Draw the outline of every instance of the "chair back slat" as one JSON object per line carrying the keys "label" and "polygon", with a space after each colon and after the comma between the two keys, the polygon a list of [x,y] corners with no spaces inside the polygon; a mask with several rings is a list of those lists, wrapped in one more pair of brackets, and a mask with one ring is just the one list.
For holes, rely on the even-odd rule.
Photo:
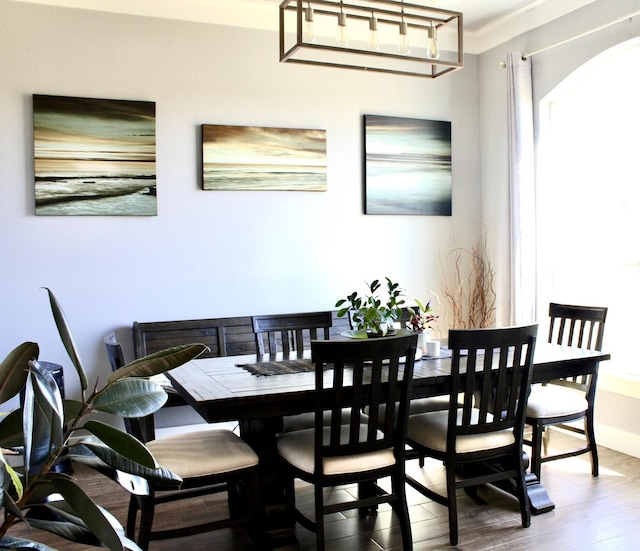
{"label": "chair back slat", "polygon": [[450,330],[449,335],[449,346],[452,351],[452,396],[461,396],[463,410],[459,410],[459,401],[451,400],[449,409],[447,443],[447,450],[454,450],[457,437],[474,434],[479,435],[512,428],[517,439],[521,439],[522,435],[526,400],[530,383],[537,329],[537,325],[496,329]]}
{"label": "chair back slat", "polygon": [[[560,304],[556,303],[549,303],[549,342],[561,345],[587,349],[601,351],[608,308]],[[554,383],[584,391],[589,391],[595,377],[590,374],[553,381]]]}
{"label": "chair back slat", "polygon": [[322,335],[325,340],[330,339],[330,329],[332,325],[332,315],[330,311],[320,312],[253,316],[252,321],[256,350],[259,355],[274,355],[280,351],[286,356],[295,353],[301,356],[306,346],[310,346],[310,341],[318,339],[318,330],[322,330]]}
{"label": "chair back slat", "polygon": [[[324,458],[365,453],[386,449],[393,449],[397,457],[404,456],[404,442],[406,438],[406,427],[417,340],[417,334],[412,333],[393,337],[367,339],[312,341],[312,356],[316,371],[315,438],[316,453],[315,458],[316,473],[322,472]],[[342,427],[343,411],[346,406],[351,408],[348,429]],[[323,419],[328,410],[331,416],[329,424],[323,426]],[[370,415],[362,417],[361,412],[368,405]],[[384,419],[380,418],[381,405],[385,415]]]}

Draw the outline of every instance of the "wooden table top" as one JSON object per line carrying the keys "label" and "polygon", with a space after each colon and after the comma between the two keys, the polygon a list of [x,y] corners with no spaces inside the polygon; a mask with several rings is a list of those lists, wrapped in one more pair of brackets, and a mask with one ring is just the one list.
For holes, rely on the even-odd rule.
{"label": "wooden table top", "polygon": [[[251,419],[295,414],[313,410],[314,405],[315,375],[311,372],[256,376],[240,365],[260,361],[255,354],[249,355],[199,359],[193,360],[167,373],[177,392],[209,422],[242,419]],[[596,371],[598,362],[610,359],[610,355],[604,352],[590,351],[538,342],[536,347],[532,380],[538,382]],[[414,398],[440,395],[447,392],[451,358],[423,359],[415,362],[413,390]],[[310,357],[310,352],[305,352],[306,357]]]}

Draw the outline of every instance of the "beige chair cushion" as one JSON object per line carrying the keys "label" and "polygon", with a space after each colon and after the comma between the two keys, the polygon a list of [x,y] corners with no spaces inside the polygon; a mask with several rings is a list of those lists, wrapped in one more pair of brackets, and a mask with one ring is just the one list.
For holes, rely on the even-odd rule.
{"label": "beige chair cushion", "polygon": [[[448,411],[442,410],[440,411],[428,412],[410,416],[407,433],[408,439],[430,448],[444,452],[446,448],[446,443],[448,419]],[[513,444],[515,440],[513,431],[507,429],[483,435],[466,435],[458,437],[456,444],[456,453],[466,453],[489,449],[497,448]],[[473,422],[477,420],[477,410],[473,410],[472,415]]]}
{"label": "beige chair cushion", "polygon": [[[308,429],[315,427],[315,413],[313,412],[306,413],[289,416],[285,416],[283,420],[283,426],[282,433]],[[342,411],[341,424],[349,424],[350,420],[351,408],[344,408]],[[328,412],[325,412],[323,420],[323,425],[327,427],[330,422],[330,416]]]}
{"label": "beige chair cushion", "polygon": [[160,466],[167,468],[184,479],[230,472],[258,465],[258,457],[248,444],[230,430],[204,430],[176,435],[151,441],[146,444]]}
{"label": "beige chair cushion", "polygon": [[537,384],[532,386],[530,394],[527,402],[527,407],[526,416],[533,418],[546,418],[577,414],[584,412],[588,409],[588,403],[585,397],[585,393],[579,390],[552,384],[544,385]]}
{"label": "beige chair cushion", "polygon": [[[308,473],[314,473],[314,428],[286,433],[279,435],[277,441],[277,446],[279,454],[292,465]],[[389,466],[395,464],[394,451],[390,448],[376,452],[331,458],[325,459],[323,470],[325,474],[332,475],[346,473],[355,473]],[[341,433],[343,439],[347,442],[349,431],[349,426],[343,426]],[[361,426],[361,439],[366,439],[366,426]],[[325,427],[324,432],[325,442],[328,442],[329,429]]]}

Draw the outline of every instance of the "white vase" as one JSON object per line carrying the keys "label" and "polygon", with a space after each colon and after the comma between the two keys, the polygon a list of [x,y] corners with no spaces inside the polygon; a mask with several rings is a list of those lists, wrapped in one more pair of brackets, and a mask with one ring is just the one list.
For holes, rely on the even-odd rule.
{"label": "white vase", "polygon": [[418,337],[417,346],[422,352],[424,354],[426,354],[426,348],[427,348],[426,344],[430,337],[430,332],[427,330],[421,331],[423,332],[418,333]]}

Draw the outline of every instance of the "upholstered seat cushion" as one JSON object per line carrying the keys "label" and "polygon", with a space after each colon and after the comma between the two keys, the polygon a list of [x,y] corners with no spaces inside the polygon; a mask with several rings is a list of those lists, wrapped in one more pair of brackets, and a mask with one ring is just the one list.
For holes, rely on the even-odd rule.
{"label": "upholstered seat cushion", "polygon": [[585,393],[579,390],[561,386],[555,384],[541,385],[532,385],[530,394],[527,403],[527,409],[526,414],[527,418],[547,418],[564,416],[586,412],[588,408],[588,403],[585,397]]}
{"label": "upholstered seat cushion", "polygon": [[179,475],[182,479],[225,473],[256,466],[258,462],[258,457],[251,447],[235,434],[228,430],[203,430],[176,435],[151,441],[146,444],[159,465],[166,468]]}
{"label": "upholstered seat cushion", "polygon": [[[443,452],[446,450],[446,444],[448,420],[448,411],[442,410],[413,415],[410,416],[407,432],[408,439],[426,447]],[[502,430],[482,435],[464,435],[457,438],[456,445],[456,453],[466,453],[512,445],[515,441],[513,430]],[[472,410],[472,421],[477,421],[477,410]]]}
{"label": "upholstered seat cushion", "polygon": [[[308,473],[314,473],[314,429],[307,429],[278,435],[277,446],[279,454],[292,465]],[[391,448],[371,453],[328,458],[325,459],[323,469],[325,474],[332,475],[346,473],[356,473],[393,465],[395,461],[394,451]],[[341,433],[343,439],[347,442],[349,431],[349,426],[343,426]],[[361,430],[361,437],[363,441],[366,436],[366,426],[362,425]],[[328,442],[329,429],[325,427],[324,432],[325,442]]]}
{"label": "upholstered seat cushion", "polygon": [[[298,415],[285,416],[283,420],[283,428],[281,432],[289,432],[308,429],[315,427],[315,412],[307,412],[309,413],[296,414]],[[351,412],[351,408],[344,408],[342,411],[341,424],[349,424]],[[330,422],[330,412],[325,412],[323,418],[323,425],[328,426]]]}

